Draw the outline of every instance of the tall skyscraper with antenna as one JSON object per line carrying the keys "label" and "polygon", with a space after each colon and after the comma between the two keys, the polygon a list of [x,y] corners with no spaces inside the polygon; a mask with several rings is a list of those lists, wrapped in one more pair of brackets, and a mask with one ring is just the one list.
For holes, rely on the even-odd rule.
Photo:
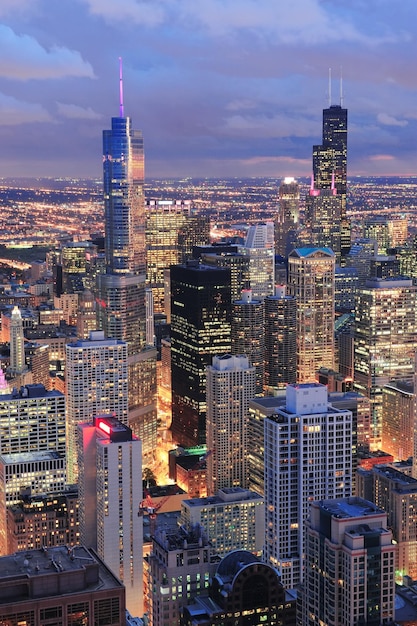
{"label": "tall skyscraper with antenna", "polygon": [[97,310],[99,325],[107,337],[128,342],[129,400],[129,425],[135,434],[142,439],[144,464],[151,464],[153,451],[156,447],[156,350],[146,344],[145,282],[146,278],[144,171],[144,152],[142,132],[133,129],[131,119],[124,115],[122,64],[120,59],[120,101],[119,116],[111,119],[111,130],[103,130],[103,184],[104,188],[106,272],[98,277],[98,289]]}
{"label": "tall skyscraper with antenna", "polygon": [[348,253],[350,248],[350,226],[347,219],[346,212],[347,177],[347,124],[348,114],[347,109],[343,107],[343,94],[342,79],[340,79],[340,104],[332,104],[331,83],[331,74],[329,70],[329,107],[323,110],[323,123],[322,144],[313,146],[313,167],[314,189],[318,191],[335,189],[340,205],[340,243],[342,257]]}

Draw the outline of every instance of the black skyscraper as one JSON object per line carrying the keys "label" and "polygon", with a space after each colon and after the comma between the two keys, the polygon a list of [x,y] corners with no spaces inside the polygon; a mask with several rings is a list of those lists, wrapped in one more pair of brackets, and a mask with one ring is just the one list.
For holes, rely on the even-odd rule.
{"label": "black skyscraper", "polygon": [[171,266],[171,361],[172,383],[172,435],[176,442],[185,445],[193,445],[206,442],[206,367],[212,363],[213,356],[231,353],[231,301],[230,268],[215,268],[204,265],[199,265],[197,261],[191,261],[186,265]]}
{"label": "black skyscraper", "polygon": [[313,173],[315,190],[335,190],[340,201],[340,217],[341,251],[342,256],[346,255],[350,248],[350,227],[346,215],[347,171],[347,110],[340,105],[332,105],[323,110],[323,131],[322,144],[313,146]]}

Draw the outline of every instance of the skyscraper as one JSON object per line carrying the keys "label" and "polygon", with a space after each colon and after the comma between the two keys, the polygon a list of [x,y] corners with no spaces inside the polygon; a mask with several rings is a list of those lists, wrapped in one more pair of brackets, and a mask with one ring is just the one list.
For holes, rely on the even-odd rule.
{"label": "skyscraper", "polygon": [[372,432],[370,442],[372,449],[377,449],[381,444],[382,408],[382,390],[384,386],[400,380],[412,383],[414,374],[414,355],[417,348],[417,288],[410,279],[399,278],[395,279],[374,279],[366,281],[365,286],[359,289],[357,293],[354,329],[354,374],[355,388],[371,400],[371,424]]}
{"label": "skyscraper", "polygon": [[103,130],[103,174],[105,217],[105,243],[106,273],[98,276],[97,314],[100,326],[106,337],[126,341],[128,345],[129,365],[129,423],[133,430],[143,441],[143,452],[145,463],[151,463],[156,445],[156,350],[146,345],[145,281],[146,277],[144,172],[144,154],[142,132],[133,129],[131,119],[124,115],[122,80],[120,75],[120,115],[111,119],[111,130]]}
{"label": "skyscraper", "polygon": [[292,251],[289,256],[288,277],[288,293],[296,298],[296,330],[297,352],[297,382],[305,382],[314,380],[316,371],[322,367],[334,369],[335,363],[334,315],[334,293],[335,257],[333,251],[327,248],[300,248]]}
{"label": "skyscraper", "polygon": [[246,239],[245,244],[240,250],[241,254],[246,254],[249,258],[249,281],[254,299],[262,300],[269,295],[273,295],[274,289],[275,263],[274,250],[274,222],[268,222],[266,223],[253,225],[249,227]]}
{"label": "skyscraper", "polygon": [[299,209],[300,197],[299,186],[295,179],[287,176],[281,183],[279,189],[279,203],[278,212],[275,221],[275,253],[287,258],[289,253],[294,247],[294,243],[299,220]]}
{"label": "skyscraper", "polygon": [[387,529],[387,515],[382,509],[361,498],[344,498],[339,500],[327,499],[312,503],[310,517],[307,524],[306,560],[304,586],[301,595],[301,625],[306,626],[329,624],[336,626],[352,626],[358,624],[394,624],[395,608],[394,604],[395,592],[394,568],[396,547],[392,543],[392,531]]}
{"label": "skyscraper", "polygon": [[264,314],[264,304],[262,301],[253,299],[251,290],[242,290],[241,297],[233,302],[232,307],[231,340],[231,353],[235,355],[246,355],[249,360],[249,364],[255,368],[256,376],[256,381],[255,392],[257,396],[263,394],[264,372],[264,349],[265,337]]}
{"label": "skyscraper", "polygon": [[265,344],[264,363],[264,388],[267,393],[273,393],[279,388],[284,388],[286,384],[295,383],[297,378],[296,324],[296,301],[294,297],[287,295],[285,286],[275,285],[275,294],[267,297],[264,302],[265,312],[265,325],[264,340]]}
{"label": "skyscraper", "polygon": [[317,383],[287,385],[285,407],[277,409],[276,414],[264,418],[265,516],[266,534],[264,560],[278,569],[284,587],[293,589],[302,579],[302,567],[305,544],[304,522],[308,516],[310,503],[317,499],[327,498],[350,497],[352,488],[352,413],[348,410],[341,410],[329,405],[327,388]]}
{"label": "skyscraper", "polygon": [[11,316],[10,327],[10,370],[12,375],[15,376],[21,374],[26,368],[25,358],[23,324],[22,317],[19,306],[14,306]]}
{"label": "skyscraper", "polygon": [[80,340],[66,346],[66,367],[67,413],[66,421],[67,465],[69,483],[76,483],[78,471],[76,448],[76,440],[77,424],[91,420],[96,416],[102,414],[112,414],[124,424],[128,423],[128,365],[127,346],[126,342],[105,338],[103,331],[91,332],[89,340]]}
{"label": "skyscraper", "polygon": [[207,368],[207,416],[206,420],[208,449],[211,453],[207,459],[208,494],[213,495],[219,489],[230,487],[247,487],[247,427],[249,415],[249,402],[255,395],[255,368],[250,366],[247,355],[225,355],[214,357],[212,365]]}
{"label": "skyscraper", "polygon": [[79,424],[77,428],[77,445],[79,472],[79,497],[80,543],[93,548],[117,577],[123,582],[126,589],[126,607],[133,616],[143,615],[143,521],[138,515],[139,505],[142,500],[142,470],[141,441],[133,435],[131,429],[113,417],[105,416],[98,416],[88,423]]}
{"label": "skyscraper", "polygon": [[313,146],[313,172],[314,186],[316,190],[335,189],[340,203],[340,243],[342,257],[346,255],[350,248],[350,226],[346,214],[347,176],[347,109],[342,107],[342,94],[341,97],[341,105],[332,105],[329,96],[329,107],[323,110],[323,127],[322,144]]}
{"label": "skyscraper", "polygon": [[183,445],[193,445],[206,442],[206,367],[211,364],[213,357],[218,354],[229,354],[231,345],[231,302],[230,269],[211,267],[201,264],[196,261],[191,261],[185,265],[171,266],[171,365],[172,387],[172,434],[175,441]]}

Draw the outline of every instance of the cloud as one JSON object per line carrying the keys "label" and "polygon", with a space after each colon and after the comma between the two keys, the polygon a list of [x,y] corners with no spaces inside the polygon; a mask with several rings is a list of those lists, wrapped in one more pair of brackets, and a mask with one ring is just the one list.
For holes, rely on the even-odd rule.
{"label": "cloud", "polygon": [[375,155],[369,156],[369,160],[374,161],[391,161],[395,160],[395,157],[393,155],[383,154],[377,154],[379,155]]}
{"label": "cloud", "polygon": [[399,120],[396,118],[385,113],[379,113],[377,116],[377,121],[378,119],[379,123],[387,126],[394,126],[403,127],[408,125],[408,121],[406,120]]}
{"label": "cloud", "polygon": [[12,97],[0,93],[0,125],[5,126],[14,126],[27,123],[40,122],[51,122],[53,121],[48,111],[38,104],[20,101]]}
{"label": "cloud", "polygon": [[62,47],[53,47],[48,50],[42,47],[37,40],[28,35],[15,33],[10,27],[0,23],[0,44],[1,48],[0,65],[0,77],[22,80],[60,78],[72,76],[94,78],[94,73],[91,65],[83,60],[79,52]]}
{"label": "cloud", "polygon": [[116,22],[123,22],[126,26],[126,21],[151,27],[161,24],[165,19],[165,9],[164,5],[168,2],[160,2],[160,0],[143,1],[133,0],[98,0],[85,0],[91,14],[100,16],[106,21],[113,25]]}
{"label": "cloud", "polygon": [[97,120],[103,118],[102,114],[96,112],[90,107],[85,108],[74,104],[68,104],[57,102],[58,112],[61,116],[72,119],[82,119]]}
{"label": "cloud", "polygon": [[[357,27],[352,16],[348,19],[345,12],[325,3],[320,0],[293,0],[289,2],[279,3],[273,0],[117,0],[84,0],[92,14],[100,16],[109,23],[114,24],[118,22],[126,26],[126,19],[135,24],[151,27],[167,24],[172,28],[177,27],[194,33],[198,30],[203,31],[214,37],[232,36],[240,31],[254,33],[259,40],[267,38],[276,43],[303,45],[319,45],[330,42],[357,42],[367,45],[372,45],[397,41],[410,38],[406,32],[394,33],[386,27],[378,34],[375,23],[373,35],[366,34],[362,27]],[[363,20],[357,19],[358,24],[362,24]]]}

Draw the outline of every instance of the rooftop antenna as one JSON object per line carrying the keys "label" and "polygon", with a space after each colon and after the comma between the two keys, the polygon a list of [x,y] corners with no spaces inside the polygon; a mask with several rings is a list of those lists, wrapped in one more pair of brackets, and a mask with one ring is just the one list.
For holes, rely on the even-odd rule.
{"label": "rooftop antenna", "polygon": [[119,57],[119,99],[120,97],[119,113],[120,117],[124,117],[124,113],[123,94],[123,70],[122,57]]}
{"label": "rooftop antenna", "polygon": [[343,82],[342,69],[342,65],[340,68],[340,106],[343,107]]}
{"label": "rooftop antenna", "polygon": [[329,100],[328,101],[329,109],[331,105],[331,68],[329,68],[329,79],[328,96]]}

